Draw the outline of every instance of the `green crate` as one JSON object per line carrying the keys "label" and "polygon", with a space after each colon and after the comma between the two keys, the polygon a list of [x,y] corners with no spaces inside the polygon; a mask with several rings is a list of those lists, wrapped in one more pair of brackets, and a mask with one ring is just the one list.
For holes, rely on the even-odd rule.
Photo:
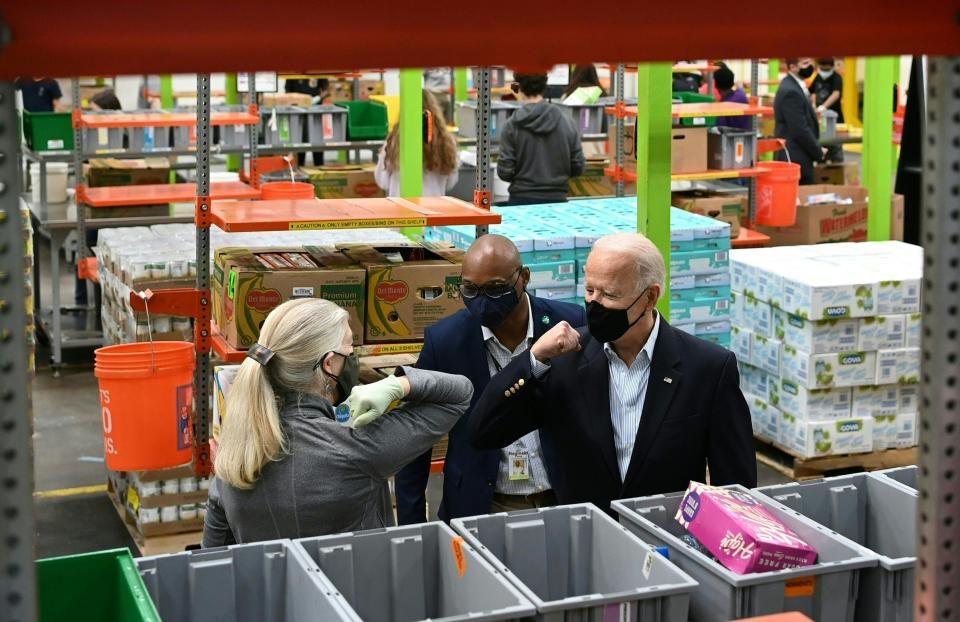
{"label": "green crate", "polygon": [[[674,92],[672,95],[674,100],[678,99],[683,103],[712,103],[716,102],[716,98],[710,95],[703,94],[692,92]],[[681,126],[711,127],[716,125],[716,117],[696,117],[694,118],[684,118],[679,120]]]}
{"label": "green crate", "polygon": [[386,138],[389,126],[388,121],[388,114],[386,105],[376,101],[364,100],[362,101],[352,101],[336,102],[336,105],[348,109],[347,126],[347,136],[349,140],[378,140]]}
{"label": "green crate", "polygon": [[74,146],[74,132],[72,124],[72,116],[70,112],[33,112],[23,111],[23,133],[27,146],[34,151],[53,151],[72,150]]}
{"label": "green crate", "polygon": [[53,622],[67,620],[74,622],[133,622],[138,621],[161,622],[161,618],[147,592],[130,551],[124,548],[77,555],[44,559],[36,561],[39,616],[39,622]]}

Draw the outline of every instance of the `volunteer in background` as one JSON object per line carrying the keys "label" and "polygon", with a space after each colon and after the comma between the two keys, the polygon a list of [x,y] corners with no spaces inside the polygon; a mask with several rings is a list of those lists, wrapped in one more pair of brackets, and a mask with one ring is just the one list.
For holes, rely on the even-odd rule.
{"label": "volunteer in background", "polygon": [[[456,141],[447,128],[444,116],[432,94],[424,89],[423,94],[424,119],[423,124],[423,187],[422,196],[443,196],[457,184],[459,173],[459,154]],[[391,197],[400,197],[400,151],[399,138],[400,129],[398,122],[392,129],[379,153],[375,174],[376,183]]]}
{"label": "volunteer in background", "polygon": [[[841,103],[843,88],[843,78],[835,69],[835,59],[831,57],[817,58],[818,72],[810,88],[812,95],[812,101],[816,108],[818,114],[822,115],[825,110],[830,110],[837,114],[836,123],[844,123]],[[841,162],[843,158],[843,150],[841,145],[834,145],[828,148],[827,159],[836,162]]]}
{"label": "volunteer in background", "polygon": [[[320,105],[326,102],[330,95],[329,80],[322,78],[315,79],[286,79],[284,85],[284,91],[287,93],[295,93],[311,95],[311,105]],[[312,153],[313,166],[322,166],[324,163],[324,151],[317,151]],[[303,166],[306,160],[304,151],[296,153],[298,166]]]}
{"label": "volunteer in background", "polygon": [[596,68],[592,63],[585,65],[578,65],[575,70],[562,96],[561,101],[565,100],[579,88],[584,87],[599,87],[601,90],[601,96],[606,96],[606,92],[601,83]]}
{"label": "volunteer in background", "polygon": [[453,95],[451,90],[452,84],[452,68],[433,68],[424,70],[423,74],[424,80],[424,88],[430,92],[436,100],[447,121],[451,120],[454,116]]}
{"label": "volunteer in background", "polygon": [[[417,364],[418,368],[461,374],[470,379],[477,397],[494,375],[516,357],[524,355],[531,344],[561,320],[580,327],[584,321],[584,312],[580,306],[538,298],[527,293],[530,271],[523,267],[516,246],[507,238],[493,234],[480,237],[466,253],[463,263],[461,293],[466,309],[440,321],[426,331],[424,346]],[[487,513],[547,506],[556,503],[551,482],[553,451],[547,436],[533,431],[503,448],[476,450],[471,445],[467,426],[470,410],[450,431],[444,468],[443,495],[438,514],[442,520]],[[425,492],[430,472],[431,451],[427,451],[397,474],[395,481],[399,524],[416,524],[427,520]]]}
{"label": "volunteer in background", "polygon": [[[714,83],[720,102],[727,102],[743,104],[748,104],[748,99],[744,91],[735,84],[735,76],[732,70],[723,62],[717,62],[718,68],[714,74]],[[751,130],[751,116],[741,115],[737,116],[718,117],[716,121],[717,125],[743,130]]]}
{"label": "volunteer in background", "polygon": [[500,133],[500,151],[497,167],[498,176],[509,184],[509,204],[516,205],[563,202],[567,199],[569,178],[582,174],[586,166],[579,133],[569,112],[543,99],[547,84],[547,74],[516,74],[512,88],[523,105],[507,119]]}
{"label": "volunteer in background", "polygon": [[[203,547],[286,538],[298,538],[383,527],[394,524],[387,478],[446,434],[471,402],[472,388],[467,378],[404,367],[397,374],[371,385],[356,386],[359,370],[346,311],[331,302],[318,299],[300,299],[284,303],[271,312],[264,323],[258,342],[249,351],[227,396],[225,418],[215,460],[216,476],[210,487],[203,537]],[[335,420],[335,406],[346,401],[354,428]],[[392,402],[403,399],[406,403],[380,417]]]}
{"label": "volunteer in background", "polygon": [[595,243],[586,263],[587,328],[578,330],[563,321],[532,344],[528,355],[518,356],[487,384],[468,421],[474,446],[481,450],[503,447],[539,428],[552,442],[555,454],[551,479],[559,504],[591,502],[609,512],[612,500],[684,490],[690,481],[703,481],[708,467],[714,485],[739,484],[754,488],[757,476],[751,417],[740,387],[736,359],[729,350],[671,327],[655,309],[666,279],[664,260],[658,249],[640,233],[606,235]]}
{"label": "volunteer in background", "polygon": [[93,96],[90,100],[90,106],[92,110],[121,110],[122,106],[113,89],[106,89]]}
{"label": "volunteer in background", "polygon": [[775,125],[775,137],[786,139],[786,150],[776,152],[776,159],[783,161],[789,160],[801,166],[800,184],[814,184],[814,163],[823,161],[827,150],[819,144],[819,123],[810,99],[810,94],[804,81],[813,75],[814,67],[810,58],[787,58],[784,62],[788,70],[788,75],[783,78],[777,91],[774,103]]}
{"label": "volunteer in background", "polygon": [[43,78],[36,80],[29,78],[16,78],[15,83],[16,88],[21,91],[23,106],[27,112],[58,112],[65,111],[66,107],[61,103],[62,93],[58,81],[51,78]]}

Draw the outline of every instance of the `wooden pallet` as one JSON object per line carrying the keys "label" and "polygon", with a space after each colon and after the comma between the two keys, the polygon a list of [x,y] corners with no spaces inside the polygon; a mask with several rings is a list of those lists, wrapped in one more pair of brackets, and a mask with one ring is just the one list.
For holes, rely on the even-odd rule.
{"label": "wooden pallet", "polygon": [[141,533],[125,506],[121,505],[111,482],[108,477],[108,486],[107,495],[136,546],[140,556],[146,556],[182,552],[189,546],[199,545],[202,538],[202,530],[179,533],[146,536]]}
{"label": "wooden pallet", "polygon": [[814,479],[851,472],[868,471],[912,465],[917,463],[918,452],[916,447],[904,449],[894,449],[861,454],[836,455],[810,458],[806,458],[760,438],[755,438],[757,461],[770,467],[792,480],[800,481]]}

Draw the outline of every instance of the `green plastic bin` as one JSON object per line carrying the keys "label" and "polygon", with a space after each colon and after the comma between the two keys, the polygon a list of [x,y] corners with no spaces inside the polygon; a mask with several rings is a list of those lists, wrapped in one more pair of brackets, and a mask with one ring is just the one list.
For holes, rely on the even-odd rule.
{"label": "green plastic bin", "polygon": [[[680,100],[681,103],[716,103],[716,98],[712,96],[693,92],[673,92],[672,96],[674,100]],[[679,126],[711,127],[716,125],[716,117],[696,117],[679,119]]]}
{"label": "green plastic bin", "polygon": [[44,559],[36,561],[39,616],[39,622],[56,622],[66,620],[74,622],[130,622],[139,621],[160,622],[161,618],[147,592],[130,551],[124,548],[84,554]]}
{"label": "green plastic bin", "polygon": [[375,101],[364,100],[362,101],[353,101],[337,102],[336,105],[348,109],[347,126],[347,140],[378,140],[386,138],[389,126],[388,121],[388,112],[385,104]]}
{"label": "green plastic bin", "polygon": [[32,150],[38,152],[72,150],[74,146],[74,131],[72,125],[72,117],[70,112],[34,112],[24,111],[22,121],[23,133],[27,146]]}

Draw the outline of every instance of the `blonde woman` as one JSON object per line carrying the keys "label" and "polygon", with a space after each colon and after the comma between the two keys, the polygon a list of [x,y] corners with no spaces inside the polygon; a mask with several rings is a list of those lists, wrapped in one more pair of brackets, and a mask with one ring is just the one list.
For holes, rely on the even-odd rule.
{"label": "blonde woman", "polygon": [[[428,449],[458,421],[469,405],[473,387],[465,377],[407,368],[398,368],[398,374],[371,385],[357,386],[358,366],[346,311],[326,300],[302,299],[281,304],[265,320],[258,343],[251,348],[228,395],[225,420],[215,461],[216,476],[210,488],[202,546],[206,547],[282,538],[296,538],[389,526],[394,523],[387,478]],[[352,427],[337,422],[337,404],[349,405]],[[404,404],[382,416],[395,400],[405,400]]]}
{"label": "blonde woman", "polygon": [[[459,175],[459,155],[456,141],[446,126],[446,122],[435,97],[429,91],[423,90],[424,127],[423,150],[423,189],[422,196],[443,196],[456,185]],[[379,187],[392,197],[400,196],[399,149],[399,122],[391,131],[384,146],[380,151],[375,172],[375,180]]]}

